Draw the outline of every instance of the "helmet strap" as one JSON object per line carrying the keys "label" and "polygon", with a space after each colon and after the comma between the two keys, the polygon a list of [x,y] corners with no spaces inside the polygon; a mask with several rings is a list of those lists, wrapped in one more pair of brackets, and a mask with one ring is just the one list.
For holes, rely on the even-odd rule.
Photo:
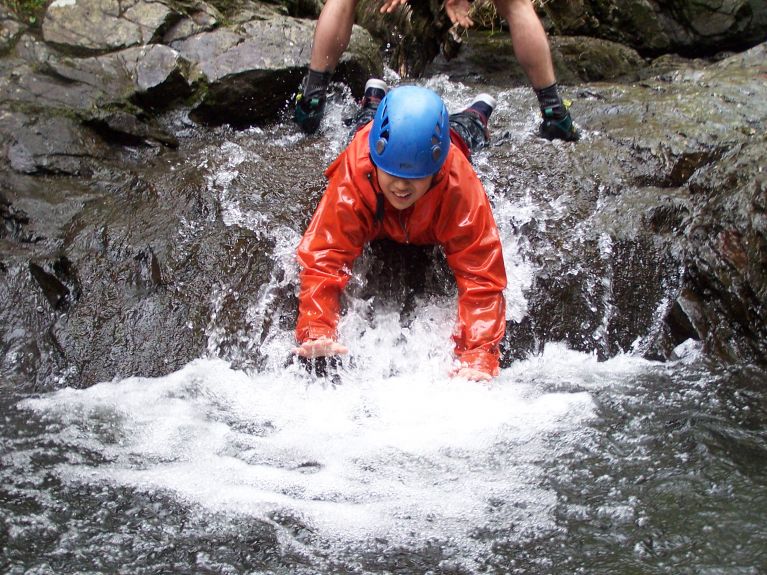
{"label": "helmet strap", "polygon": [[[376,209],[374,217],[374,223],[379,224],[383,223],[384,213],[384,206],[385,208],[384,198],[383,194],[377,189],[373,182],[373,176],[372,172],[368,172],[367,176],[369,183],[376,196]],[[373,163],[374,167],[376,165]],[[372,157],[371,162],[372,164]]]}

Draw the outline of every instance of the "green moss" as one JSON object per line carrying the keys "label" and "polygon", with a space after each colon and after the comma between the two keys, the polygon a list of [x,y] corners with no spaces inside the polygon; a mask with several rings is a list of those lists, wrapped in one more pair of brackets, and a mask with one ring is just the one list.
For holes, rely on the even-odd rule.
{"label": "green moss", "polygon": [[219,11],[225,18],[229,18],[235,13],[243,6],[243,2],[240,0],[213,0],[208,2],[211,5]]}
{"label": "green moss", "polygon": [[2,0],[5,5],[9,9],[22,21],[34,26],[40,25],[43,16],[48,5],[51,0]]}

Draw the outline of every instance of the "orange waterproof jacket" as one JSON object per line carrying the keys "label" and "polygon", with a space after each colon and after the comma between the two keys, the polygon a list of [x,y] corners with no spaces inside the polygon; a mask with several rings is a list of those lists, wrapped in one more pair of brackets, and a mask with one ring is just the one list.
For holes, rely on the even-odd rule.
{"label": "orange waterproof jacket", "polygon": [[454,335],[455,353],[463,364],[493,375],[498,373],[499,354],[498,346],[505,332],[505,301],[502,293],[506,285],[506,276],[499,235],[484,188],[464,154],[453,144],[442,167],[435,177],[428,192],[409,208],[399,211],[385,200],[377,181],[375,168],[370,158],[368,140],[371,123],[359,131],[351,143],[327,169],[328,186],[298,247],[301,285],[296,336],[299,343],[324,336],[335,339],[339,313],[339,297],[348,280],[353,261],[360,255],[365,244],[373,239],[389,238],[402,243],[441,245],[456,279],[458,290],[458,319]]}

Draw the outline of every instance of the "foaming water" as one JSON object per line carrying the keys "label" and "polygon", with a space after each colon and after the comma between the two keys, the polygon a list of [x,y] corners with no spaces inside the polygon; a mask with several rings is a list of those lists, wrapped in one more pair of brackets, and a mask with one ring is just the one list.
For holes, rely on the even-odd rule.
{"label": "foaming water", "polygon": [[679,346],[677,363],[661,364],[623,355],[604,362],[560,345],[548,345],[542,354],[513,364],[489,385],[448,378],[439,355],[444,338],[416,320],[406,341],[394,337],[396,318],[388,317],[366,331],[366,340],[354,343],[359,362],[342,366],[336,378],[316,378],[295,364],[254,373],[234,369],[223,360],[201,359],[168,376],[107,382],[82,390],[67,389],[18,402],[1,423],[2,451],[0,512],[8,528],[9,573],[119,572],[328,573],[513,573],[759,573],[763,548],[767,449],[762,423],[764,415],[763,373],[756,369],[715,374],[700,364],[695,345]]}
{"label": "foaming water", "polygon": [[[529,536],[553,529],[556,494],[543,486],[542,463],[556,457],[567,443],[576,443],[584,424],[594,417],[594,405],[588,389],[608,382],[617,371],[642,369],[635,362],[620,359],[605,365],[553,345],[542,358],[521,363],[488,386],[449,378],[423,361],[420,366],[406,357],[401,374],[382,377],[373,369],[345,369],[340,385],[314,379],[294,365],[278,373],[246,374],[219,360],[199,360],[162,379],[135,378],[103,383],[84,390],[67,389],[20,404],[64,425],[60,438],[76,450],[86,449],[104,459],[98,465],[60,464],[55,469],[64,481],[96,485],[110,484],[166,493],[218,513],[245,514],[273,524],[275,514],[286,515],[310,529],[316,538],[340,551],[384,538],[390,545],[413,546],[432,539],[447,541],[465,556],[477,558],[486,550],[476,534],[480,531],[512,530]],[[564,370],[579,391],[543,391],[539,379],[560,379]]]}

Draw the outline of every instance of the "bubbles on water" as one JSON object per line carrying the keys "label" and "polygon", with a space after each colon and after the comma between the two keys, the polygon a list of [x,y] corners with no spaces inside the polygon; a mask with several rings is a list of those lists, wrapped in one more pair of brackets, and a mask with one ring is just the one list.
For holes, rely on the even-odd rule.
{"label": "bubbles on water", "polygon": [[703,356],[703,346],[701,342],[692,339],[688,339],[683,342],[673,349],[672,358],[686,364],[692,364],[700,360]]}
{"label": "bubbles on water", "polygon": [[384,66],[383,80],[387,83],[389,87],[395,86],[401,83],[401,75],[393,69],[388,66]]}
{"label": "bubbles on water", "polygon": [[[416,362],[419,348],[399,366],[399,374],[385,377],[372,354],[363,360],[364,369],[349,369],[341,385],[327,386],[294,368],[248,375],[219,360],[199,360],[166,377],[154,379],[135,378],[100,384],[86,390],[66,390],[22,404],[62,423],[69,442],[102,454],[105,463],[88,466],[66,461],[56,467],[63,481],[97,485],[105,483],[163,492],[220,513],[246,514],[271,523],[276,513],[299,518],[323,544],[341,551],[384,539],[391,545],[414,546],[431,539],[447,541],[468,556],[478,557],[483,548],[481,532],[501,530],[532,534],[553,528],[554,493],[543,487],[541,462],[553,456],[567,434],[577,434],[580,426],[592,417],[593,405],[587,392],[542,392],[531,379],[520,378],[523,368],[509,371],[491,386],[451,379],[428,361]],[[552,376],[542,364],[530,363],[535,374]],[[407,355],[410,350],[395,347],[380,355]],[[390,328],[384,320],[378,335],[388,339]],[[415,326],[416,343],[425,327]]]}

